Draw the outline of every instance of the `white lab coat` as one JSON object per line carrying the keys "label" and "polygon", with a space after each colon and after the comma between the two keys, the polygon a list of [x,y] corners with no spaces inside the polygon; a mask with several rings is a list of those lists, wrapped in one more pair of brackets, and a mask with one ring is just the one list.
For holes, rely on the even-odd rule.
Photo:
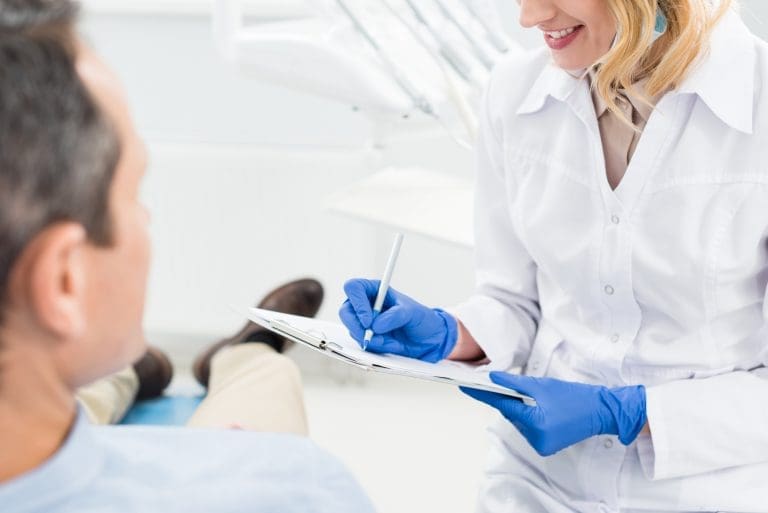
{"label": "white lab coat", "polygon": [[545,513],[629,511],[768,511],[768,301],[768,45],[751,34],[736,13],[731,13],[716,27],[709,52],[678,90],[664,95],[649,120],[623,181],[615,191],[608,186],[597,120],[587,84],[554,67],[546,50],[509,58],[495,70],[482,115],[476,199],[476,248],[478,292],[454,311],[499,370],[524,366],[525,374],[613,386],[644,384],[647,388],[647,410],[651,431],[626,448],[613,436],[594,437],[548,458],[539,457],[508,422],[501,420],[491,430],[491,451],[478,509],[484,512]]}

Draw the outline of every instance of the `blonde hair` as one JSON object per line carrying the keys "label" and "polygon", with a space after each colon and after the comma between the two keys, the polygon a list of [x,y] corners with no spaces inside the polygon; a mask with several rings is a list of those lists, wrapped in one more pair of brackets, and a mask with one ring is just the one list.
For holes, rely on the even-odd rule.
{"label": "blonde hair", "polygon": [[[711,32],[735,0],[719,0],[720,6],[716,8],[711,0],[605,0],[617,21],[618,32],[614,47],[596,63],[597,70],[593,86],[612,112],[631,124],[619,108],[616,100],[618,92],[622,90],[646,103],[652,98],[679,86],[690,71],[697,58],[706,50]],[[652,43],[658,8],[667,19],[667,27],[664,34]],[[633,83],[648,77],[644,96],[633,89]]]}

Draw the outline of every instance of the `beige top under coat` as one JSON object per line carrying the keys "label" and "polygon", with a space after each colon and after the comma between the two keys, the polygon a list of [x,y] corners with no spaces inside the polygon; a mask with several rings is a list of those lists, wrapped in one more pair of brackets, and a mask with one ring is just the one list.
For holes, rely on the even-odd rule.
{"label": "beige top under coat", "polygon": [[[618,98],[618,106],[640,131],[635,131],[616,115],[609,110],[606,103],[596,90],[592,89],[591,91],[599,126],[605,160],[608,181],[612,189],[616,189],[621,181],[625,173],[649,118],[660,96],[649,98],[650,105],[643,102],[636,98],[630,98],[621,93]],[[635,86],[639,93],[644,94],[647,78],[638,82]],[[591,85],[594,81],[594,69],[587,75]]]}

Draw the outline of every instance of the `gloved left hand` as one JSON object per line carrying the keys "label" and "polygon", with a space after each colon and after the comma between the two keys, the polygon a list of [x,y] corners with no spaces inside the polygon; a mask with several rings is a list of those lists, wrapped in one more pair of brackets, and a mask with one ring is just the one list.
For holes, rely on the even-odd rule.
{"label": "gloved left hand", "polygon": [[462,387],[462,391],[474,398],[486,403],[500,411],[504,417],[512,423],[540,455],[548,456],[593,436],[609,434],[617,435],[624,445],[631,444],[646,424],[646,394],[643,385],[614,388],[569,382],[550,378],[538,378],[492,371],[490,377],[493,382],[529,396],[536,400],[538,406],[528,406],[516,399],[501,394]]}

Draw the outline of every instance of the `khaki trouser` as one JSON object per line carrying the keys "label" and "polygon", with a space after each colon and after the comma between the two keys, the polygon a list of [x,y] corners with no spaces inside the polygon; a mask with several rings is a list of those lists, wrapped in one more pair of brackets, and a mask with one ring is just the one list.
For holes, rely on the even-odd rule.
{"label": "khaki trouser", "polygon": [[[299,370],[292,361],[265,344],[257,343],[247,343],[221,349],[212,359],[208,394],[188,422],[188,426],[212,428],[235,428],[257,431],[290,433],[307,435],[308,429]],[[129,368],[99,381],[78,391],[77,397],[92,422],[102,424],[119,422],[133,403],[138,387],[138,380],[133,369]]]}
{"label": "khaki trouser", "polygon": [[113,374],[90,385],[79,389],[76,396],[92,423],[97,424],[114,424],[119,422],[125,415],[133,403],[139,386],[138,377],[131,366],[119,372]]}

